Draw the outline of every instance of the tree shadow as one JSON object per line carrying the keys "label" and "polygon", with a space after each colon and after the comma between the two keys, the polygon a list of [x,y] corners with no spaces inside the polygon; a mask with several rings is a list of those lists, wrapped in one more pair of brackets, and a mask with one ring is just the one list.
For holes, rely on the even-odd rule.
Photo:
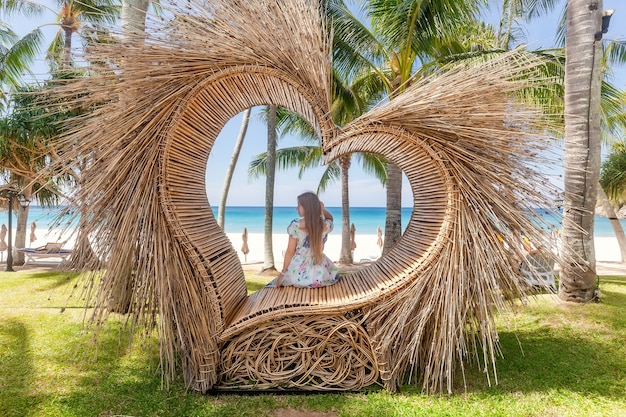
{"label": "tree shadow", "polygon": [[[548,310],[528,311],[527,322],[521,329],[498,331],[502,357],[497,358],[498,385],[487,387],[485,375],[471,365],[466,367],[466,375],[471,382],[466,391],[499,394],[515,392],[527,393],[565,390],[588,396],[597,396],[620,401],[626,400],[626,390],[623,376],[626,372],[626,343],[626,315],[623,310],[626,305],[626,282],[623,277],[602,277],[600,288],[602,292],[600,304],[593,303],[586,305],[558,304]],[[459,390],[463,390],[463,386],[456,385]],[[486,385],[480,386],[482,380]]]}
{"label": "tree shadow", "polygon": [[30,349],[30,336],[26,325],[17,319],[9,319],[0,323],[0,365],[0,415],[8,417],[30,415],[36,403],[30,400],[31,385],[34,377],[34,371],[32,355]]}
{"label": "tree shadow", "polygon": [[[32,342],[25,324],[17,320],[0,321],[0,338],[3,348],[0,352],[0,367],[2,374],[0,381],[0,416],[22,416],[33,415],[42,409],[54,410],[57,415],[101,415],[97,410],[110,410],[124,403],[122,399],[133,400],[139,390],[146,393],[144,400],[148,401],[149,396],[159,389],[160,380],[155,372],[158,364],[158,357],[141,354],[145,361],[139,361],[137,366],[129,368],[127,364],[132,351],[129,341],[129,330],[120,323],[105,324],[96,339],[93,332],[86,330],[79,322],[65,323],[61,318],[37,322],[42,327],[35,332],[48,333],[45,327],[55,327],[51,332],[55,338],[49,341],[55,346],[42,352],[32,352]],[[33,363],[35,359],[40,364],[35,371]]]}

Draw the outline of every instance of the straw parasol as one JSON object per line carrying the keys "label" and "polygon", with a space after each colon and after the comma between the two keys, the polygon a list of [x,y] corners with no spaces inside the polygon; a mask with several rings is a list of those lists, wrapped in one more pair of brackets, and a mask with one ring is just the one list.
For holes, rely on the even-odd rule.
{"label": "straw parasol", "polygon": [[5,224],[2,224],[2,225],[0,229],[0,251],[5,251],[9,248],[5,240],[7,232],[7,228]]}
{"label": "straw parasol", "polygon": [[37,226],[35,222],[34,221],[31,223],[30,232],[30,243],[32,247],[32,243],[37,240],[37,238],[35,232]]}
{"label": "straw parasol", "polygon": [[241,250],[244,255],[244,260],[247,261],[247,254],[249,253],[248,238],[248,231],[246,227],[244,227],[242,236],[243,244]]}

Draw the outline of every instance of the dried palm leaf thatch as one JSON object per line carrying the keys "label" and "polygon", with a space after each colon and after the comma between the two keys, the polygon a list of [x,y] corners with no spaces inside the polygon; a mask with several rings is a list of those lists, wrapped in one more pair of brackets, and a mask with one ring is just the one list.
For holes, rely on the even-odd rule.
{"label": "dried palm leaf thatch", "polygon": [[[367,310],[369,330],[382,367],[381,374],[387,388],[392,390],[407,379],[421,382],[426,391],[452,390],[455,370],[466,359],[476,358],[489,377],[491,368],[495,377],[497,338],[493,312],[507,308],[506,302],[528,290],[519,276],[518,268],[526,253],[521,243],[524,235],[554,259],[554,248],[546,232],[547,226],[536,211],[538,207],[555,207],[556,189],[537,168],[558,162],[550,152],[550,118],[538,108],[518,100],[533,88],[545,88],[547,80],[541,74],[542,62],[523,51],[514,52],[470,68],[460,67],[444,68],[440,73],[423,80],[417,80],[403,93],[356,120],[327,145],[329,159],[346,153],[362,151],[381,153],[395,159],[384,147],[394,144],[388,140],[389,129],[398,129],[398,136],[414,142],[414,149],[427,148],[438,156],[452,185],[451,200],[453,211],[446,239],[436,260],[426,267],[397,294],[381,302],[371,303]],[[406,234],[386,257],[402,258],[402,248],[415,246],[421,238]],[[409,179],[414,195],[420,195],[423,184]],[[428,208],[430,201],[415,199],[415,210]],[[401,156],[395,160],[402,168]]]}
{"label": "dried palm leaf thatch", "polygon": [[[84,58],[89,76],[56,81],[51,91],[51,102],[89,110],[71,120],[55,147],[63,158],[61,169],[70,161],[87,161],[88,167],[82,171],[81,183],[72,198],[89,217],[81,222],[97,248],[101,263],[95,266],[79,255],[73,258],[74,266],[106,270],[98,282],[95,322],[102,322],[110,308],[129,311],[132,322],[144,321],[159,327],[162,361],[167,375],[173,377],[177,354],[181,356],[186,382],[195,389],[206,392],[215,383],[219,352],[217,339],[235,306],[247,296],[240,263],[227,238],[215,223],[204,187],[204,174],[190,178],[185,166],[205,166],[214,140],[224,124],[243,109],[256,105],[273,103],[294,109],[305,116],[326,137],[335,129],[325,115],[329,106],[329,44],[318,2],[309,0],[248,2],[214,1],[190,1],[161,4],[169,18],[149,17],[145,34],[128,34],[107,44],[91,45]],[[177,166],[166,173],[163,155],[173,125],[184,142],[180,161],[170,157],[168,167]],[[194,223],[205,226],[190,237],[182,234],[177,222],[191,213],[201,213]],[[170,195],[163,182],[164,175],[181,187]],[[189,118],[184,126],[176,124],[186,105]],[[191,101],[202,108],[192,116],[196,108],[187,105]]]}
{"label": "dried palm leaf thatch", "polygon": [[[393,391],[408,372],[428,390],[452,389],[454,368],[470,356],[482,353],[483,366],[494,363],[497,346],[493,309],[506,307],[505,299],[525,292],[516,269],[523,252],[516,244],[523,235],[543,244],[546,237],[528,215],[534,207],[545,206],[551,188],[534,169],[546,149],[544,118],[515,104],[514,93],[540,84],[532,74],[539,64],[519,51],[474,68],[447,69],[413,85],[406,91],[345,128],[338,137],[329,115],[329,43],[318,2],[309,0],[189,1],[164,6],[168,19],[150,18],[146,34],[127,34],[122,42],[91,46],[85,59],[90,77],[59,81],[50,89],[53,101],[90,110],[72,119],[56,146],[64,161],[54,168],[63,169],[73,160],[84,165],[79,186],[72,197],[84,215],[81,222],[100,260],[77,254],[73,266],[105,271],[92,280],[96,306],[93,321],[99,324],[111,310],[128,311],[130,322],[157,326],[165,376],[173,379],[179,357],[185,381],[193,389],[204,392],[221,384],[312,389],[355,389],[380,380]],[[319,290],[265,289],[247,298],[243,273],[236,251],[216,222],[206,196],[204,179],[210,151],[220,130],[230,118],[252,105],[277,104],[302,114],[318,130],[330,159],[358,151],[379,153],[397,162],[408,176],[414,195],[414,212],[401,242],[386,256],[365,269],[346,276],[340,283]],[[497,235],[510,244],[508,251],[498,242]],[[306,350],[293,339],[301,337]]]}

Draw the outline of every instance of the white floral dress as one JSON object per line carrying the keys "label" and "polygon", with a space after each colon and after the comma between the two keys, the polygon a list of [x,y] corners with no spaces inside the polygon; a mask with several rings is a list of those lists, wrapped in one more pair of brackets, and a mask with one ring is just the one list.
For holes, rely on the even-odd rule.
{"label": "white floral dress", "polygon": [[[336,283],[339,279],[338,269],[328,257],[324,254],[321,264],[314,264],[312,251],[310,250],[308,236],[307,232],[299,228],[299,219],[294,219],[289,225],[287,229],[289,236],[297,240],[295,252],[285,272],[282,282],[282,286],[292,286],[304,288],[318,288]],[[326,219],[326,229],[323,235],[323,244],[327,239],[327,235],[333,230],[333,223],[331,219]]]}

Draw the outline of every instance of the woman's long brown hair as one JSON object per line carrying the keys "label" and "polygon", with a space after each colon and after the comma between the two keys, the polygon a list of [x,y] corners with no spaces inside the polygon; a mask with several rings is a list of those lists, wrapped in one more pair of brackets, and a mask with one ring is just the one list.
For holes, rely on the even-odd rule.
{"label": "woman's long brown hair", "polygon": [[325,225],[322,215],[320,201],[315,193],[309,192],[305,192],[297,197],[298,203],[304,208],[304,220],[308,236],[310,248],[313,255],[314,264],[321,264],[323,257],[323,246],[322,237]]}

